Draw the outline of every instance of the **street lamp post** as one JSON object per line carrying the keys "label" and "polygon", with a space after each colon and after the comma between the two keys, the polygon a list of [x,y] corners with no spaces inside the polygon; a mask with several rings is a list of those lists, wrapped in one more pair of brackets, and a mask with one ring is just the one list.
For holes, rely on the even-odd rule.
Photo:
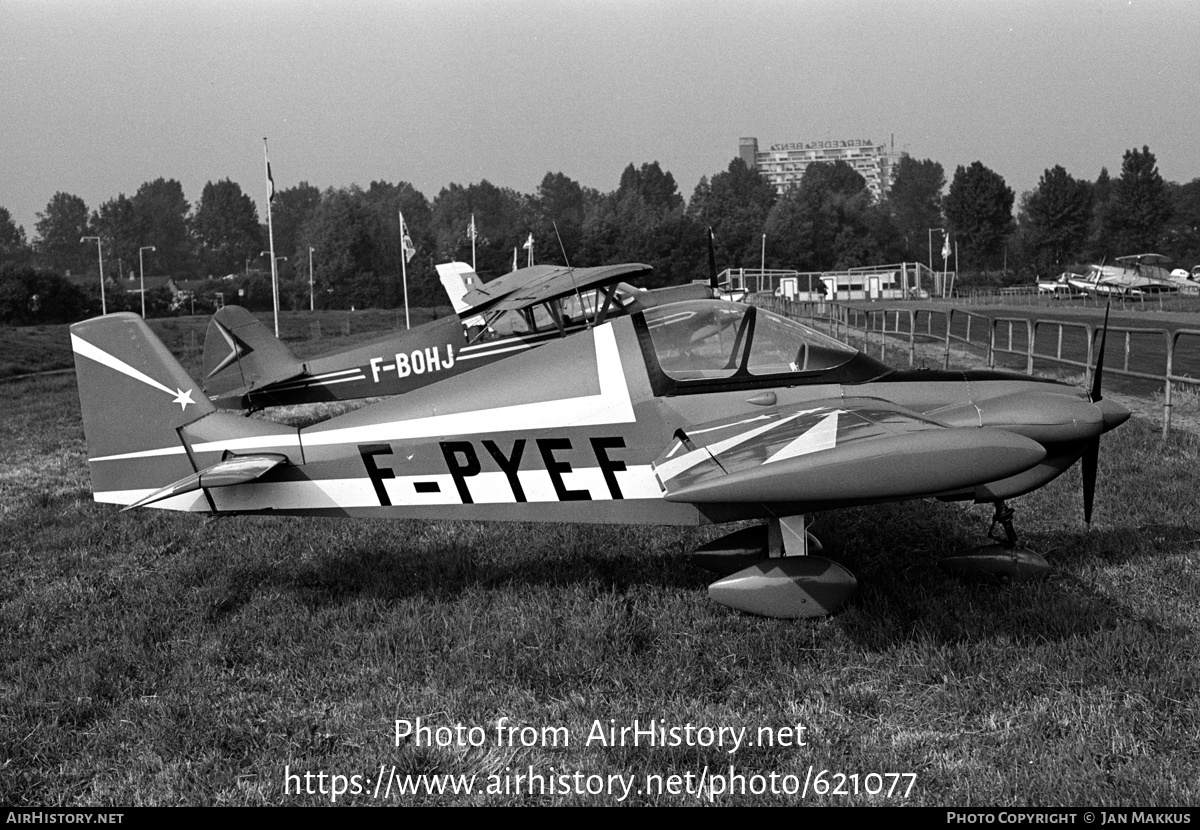
{"label": "street lamp post", "polygon": [[140,284],[141,302],[142,318],[146,319],[144,276],[144,269],[143,252],[146,250],[156,251],[155,246],[143,246],[139,248],[139,262]]}
{"label": "street lamp post", "polygon": [[102,304],[102,315],[107,313],[106,306],[105,289],[103,275],[103,265],[101,241],[99,236],[82,236],[80,242],[82,243],[89,240],[94,240],[97,242],[100,274],[100,281]]}
{"label": "street lamp post", "polygon": [[315,248],[311,246],[309,248],[309,265],[310,287],[310,312],[314,311],[314,292],[313,269],[313,253]]}

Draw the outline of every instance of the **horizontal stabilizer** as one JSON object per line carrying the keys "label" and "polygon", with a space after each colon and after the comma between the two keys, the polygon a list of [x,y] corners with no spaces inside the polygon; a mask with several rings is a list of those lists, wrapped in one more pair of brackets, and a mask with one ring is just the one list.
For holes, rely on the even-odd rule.
{"label": "horizontal stabilizer", "polygon": [[281,464],[287,463],[287,457],[281,454],[263,454],[248,456],[232,456],[211,466],[164,487],[134,503],[123,508],[122,512],[133,508],[140,507],[178,495],[203,489],[237,485],[254,481]]}

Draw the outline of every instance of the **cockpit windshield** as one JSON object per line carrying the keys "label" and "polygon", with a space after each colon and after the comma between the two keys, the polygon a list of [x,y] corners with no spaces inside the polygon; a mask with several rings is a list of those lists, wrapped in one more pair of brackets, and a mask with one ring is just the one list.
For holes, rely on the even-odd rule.
{"label": "cockpit windshield", "polygon": [[785,374],[821,372],[843,365],[859,355],[856,350],[801,324],[762,309],[740,304],[708,301],[696,301],[671,304],[646,310],[644,317],[659,365],[668,377],[680,382],[738,377],[762,377]]}

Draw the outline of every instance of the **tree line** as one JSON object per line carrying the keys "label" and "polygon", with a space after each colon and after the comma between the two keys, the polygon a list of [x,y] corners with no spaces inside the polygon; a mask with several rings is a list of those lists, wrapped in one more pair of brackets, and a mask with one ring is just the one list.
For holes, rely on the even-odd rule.
{"label": "tree line", "polygon": [[[949,183],[941,163],[902,156],[886,198],[874,200],[863,177],[843,162],[810,164],[800,182],[779,195],[767,180],[736,157],[723,172],[703,177],[686,201],[673,176],[656,162],[628,165],[611,193],[583,186],[563,173],[547,173],[535,193],[525,194],[484,181],[445,187],[431,200],[407,182],[319,189],[305,182],[277,191],[270,207],[284,308],[308,308],[311,278],[318,308],[395,307],[401,304],[405,270],[411,306],[445,305],[434,264],[475,258],[478,272],[487,280],[528,262],[527,242],[536,262],[583,266],[640,260],[655,267],[654,284],[675,284],[707,276],[706,228],[713,228],[718,267],[829,270],[902,261],[930,262],[939,269],[944,232],[954,240],[960,281],[1025,282],[1081,263],[1152,251],[1165,254],[1186,268],[1200,261],[1200,178],[1184,185],[1163,181],[1149,147],[1127,150],[1115,179],[1103,168],[1094,181],[1073,178],[1059,165],[1044,171],[1036,188],[1017,199],[1002,177],[979,162],[957,168]],[[128,278],[138,267],[139,251],[146,257],[146,273],[184,280],[236,280],[246,306],[270,307],[269,260],[265,213],[229,178],[207,184],[193,206],[177,180],[159,178],[90,210],[80,196],[57,192],[39,215],[32,242],[0,206],[0,320],[15,323],[74,319],[100,312],[97,243],[80,238],[98,237],[107,277]],[[402,270],[401,214],[416,250]],[[113,307],[131,307],[129,298],[113,297]],[[163,312],[168,300],[160,295],[154,303]]]}

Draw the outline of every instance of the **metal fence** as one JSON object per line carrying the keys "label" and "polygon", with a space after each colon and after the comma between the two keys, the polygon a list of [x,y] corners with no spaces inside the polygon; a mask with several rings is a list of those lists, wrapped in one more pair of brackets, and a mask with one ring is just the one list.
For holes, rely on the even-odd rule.
{"label": "metal fence", "polygon": [[[917,343],[940,345],[942,368],[949,368],[953,347],[960,347],[976,354],[993,369],[1003,357],[1022,362],[1025,374],[1035,374],[1038,365],[1050,364],[1078,369],[1090,376],[1098,349],[1102,327],[1085,322],[1017,317],[991,317],[955,307],[945,309],[911,308],[861,308],[837,302],[800,302],[759,296],[753,299],[755,304],[808,323],[845,343],[855,340],[864,351],[886,361],[889,351],[907,353],[908,366],[916,365]],[[1182,386],[1200,390],[1200,330],[1109,326],[1107,330],[1105,373],[1163,383],[1163,437],[1169,435],[1175,389]]]}

